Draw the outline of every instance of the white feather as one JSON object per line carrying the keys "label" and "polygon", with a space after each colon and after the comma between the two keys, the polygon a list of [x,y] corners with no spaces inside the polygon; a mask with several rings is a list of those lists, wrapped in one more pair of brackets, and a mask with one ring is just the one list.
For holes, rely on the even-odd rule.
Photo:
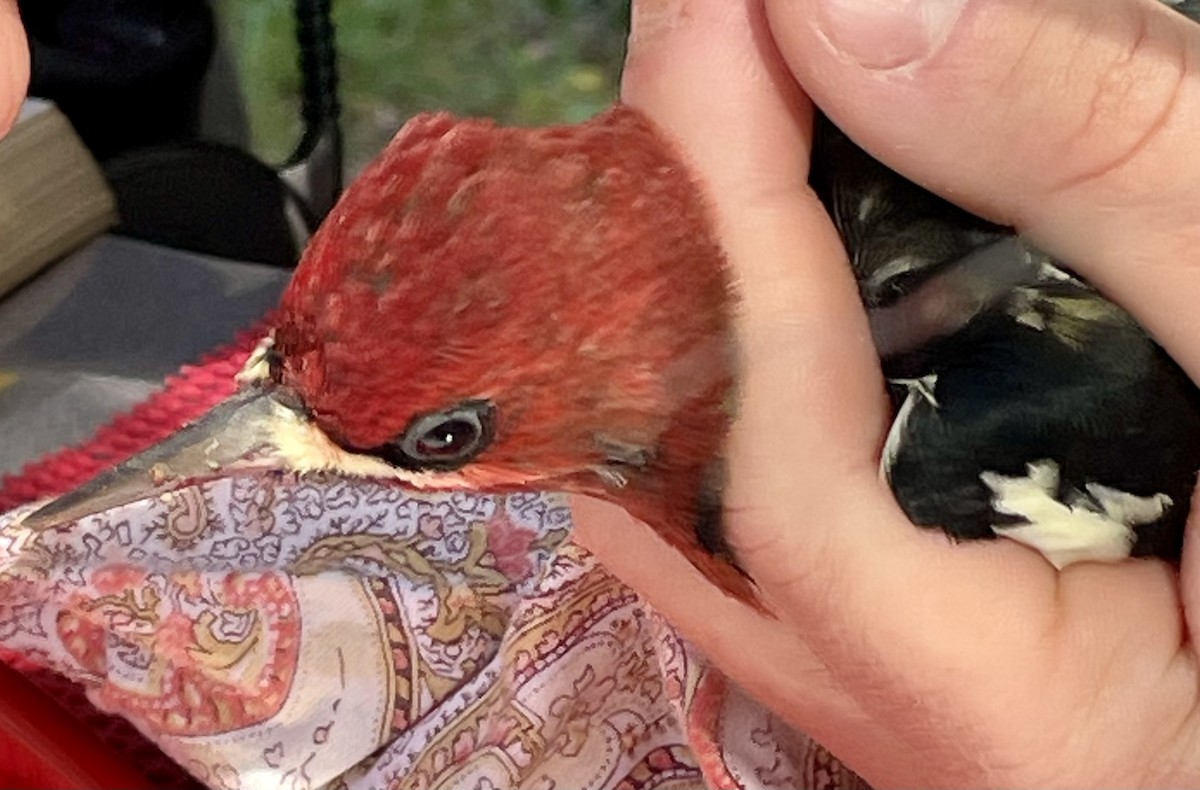
{"label": "white feather", "polygon": [[1027,465],[1027,476],[1010,477],[989,471],[982,472],[980,479],[993,493],[992,506],[998,513],[1022,518],[1027,523],[1015,525],[992,525],[995,533],[1036,549],[1059,569],[1080,561],[1118,561],[1128,557],[1136,539],[1134,527],[1160,519],[1172,501],[1165,493],[1142,497],[1092,483],[1085,487],[1099,505],[1099,510],[1081,495],[1069,505],[1056,499],[1060,476],[1058,464],[1051,460],[1041,460]]}

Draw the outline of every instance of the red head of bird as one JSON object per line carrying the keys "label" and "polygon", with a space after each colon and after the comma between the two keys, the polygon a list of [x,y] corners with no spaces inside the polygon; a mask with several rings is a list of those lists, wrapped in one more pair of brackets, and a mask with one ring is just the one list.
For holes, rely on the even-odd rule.
{"label": "red head of bird", "polygon": [[696,532],[728,425],[732,380],[729,276],[702,192],[678,155],[646,118],[619,105],[584,124],[543,128],[511,128],[439,114],[414,117],[347,191],[312,240],[283,298],[273,335],[247,374],[246,391],[183,433],[34,518],[58,521],[173,485],[263,465],[392,479],[414,485],[502,490],[533,488],[576,491],[616,500],[651,525],[724,588],[749,599],[750,585],[730,564],[703,549]]}

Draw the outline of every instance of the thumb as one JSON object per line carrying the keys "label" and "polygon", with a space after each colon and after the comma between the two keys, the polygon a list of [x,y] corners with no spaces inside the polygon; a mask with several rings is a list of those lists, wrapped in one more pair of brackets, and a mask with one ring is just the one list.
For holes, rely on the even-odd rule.
{"label": "thumb", "polygon": [[18,13],[15,0],[0,0],[0,137],[6,133],[15,121],[28,85],[30,66],[28,46]]}
{"label": "thumb", "polygon": [[1195,310],[1200,270],[1189,262],[1200,241],[1200,163],[1190,136],[1200,127],[1199,26],[1155,0],[901,0],[766,0],[768,23],[783,58],[817,104],[858,143],[894,169],[971,210],[1017,228],[1076,269],[1131,311],[1200,381],[1200,311]]}

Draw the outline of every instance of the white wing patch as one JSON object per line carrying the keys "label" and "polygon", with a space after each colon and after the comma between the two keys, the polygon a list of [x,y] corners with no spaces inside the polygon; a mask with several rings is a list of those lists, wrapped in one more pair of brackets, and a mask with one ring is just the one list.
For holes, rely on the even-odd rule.
{"label": "white wing patch", "polygon": [[1060,475],[1057,462],[1042,460],[1027,465],[1027,477],[1010,477],[986,470],[979,477],[994,494],[992,505],[997,512],[1022,518],[1028,523],[1021,525],[994,525],[993,529],[997,534],[1014,540],[1037,550],[1059,569],[1080,561],[1114,562],[1127,558],[1135,542],[1135,527],[1157,521],[1172,504],[1171,497],[1161,493],[1142,497],[1093,483],[1084,486],[1094,502],[1079,494],[1066,504],[1056,499]]}

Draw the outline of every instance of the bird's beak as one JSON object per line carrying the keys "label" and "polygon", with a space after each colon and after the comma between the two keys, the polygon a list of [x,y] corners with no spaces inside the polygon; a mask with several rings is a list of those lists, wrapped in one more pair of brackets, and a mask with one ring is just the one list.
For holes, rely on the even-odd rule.
{"label": "bird's beak", "polygon": [[169,438],[110,470],[103,472],[89,483],[48,503],[22,519],[23,526],[35,530],[45,530],[122,505],[164,494],[199,483],[242,473],[270,470],[288,470],[291,466],[279,451],[279,436],[288,434],[288,428],[307,422],[307,418],[283,403],[271,389],[256,385],[245,388]]}

